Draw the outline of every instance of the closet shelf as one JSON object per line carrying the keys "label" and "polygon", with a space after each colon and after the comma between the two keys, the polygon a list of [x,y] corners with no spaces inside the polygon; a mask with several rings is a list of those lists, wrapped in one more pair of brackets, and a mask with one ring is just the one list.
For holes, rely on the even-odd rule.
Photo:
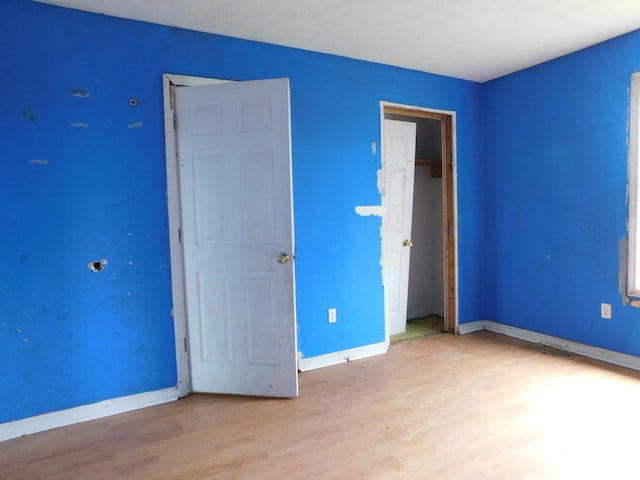
{"label": "closet shelf", "polygon": [[430,166],[431,170],[431,178],[442,178],[442,164],[441,160],[427,159],[420,159],[416,158],[415,163],[417,165],[421,165]]}

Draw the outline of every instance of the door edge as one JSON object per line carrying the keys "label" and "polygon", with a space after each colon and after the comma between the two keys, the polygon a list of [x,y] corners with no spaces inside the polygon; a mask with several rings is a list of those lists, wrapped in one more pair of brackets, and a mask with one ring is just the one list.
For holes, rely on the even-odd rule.
{"label": "door edge", "polygon": [[174,112],[173,89],[176,87],[205,85],[230,82],[228,80],[163,73],[163,102],[165,145],[165,165],[167,177],[167,200],[169,231],[172,296],[173,306],[171,311],[174,321],[178,394],[182,397],[187,396],[190,391],[190,383],[187,347],[187,325],[184,283],[184,262],[180,236],[182,224],[180,204],[175,117]]}

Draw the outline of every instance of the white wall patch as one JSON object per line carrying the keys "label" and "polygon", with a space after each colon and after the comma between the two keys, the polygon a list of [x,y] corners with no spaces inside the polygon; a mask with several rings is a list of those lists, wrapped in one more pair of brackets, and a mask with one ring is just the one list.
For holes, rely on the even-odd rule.
{"label": "white wall patch", "polygon": [[70,92],[72,96],[81,98],[85,98],[90,97],[90,93],[84,90],[80,89],[75,89]]}
{"label": "white wall patch", "polygon": [[382,217],[382,206],[356,206],[355,211],[358,215],[363,216],[375,216]]}

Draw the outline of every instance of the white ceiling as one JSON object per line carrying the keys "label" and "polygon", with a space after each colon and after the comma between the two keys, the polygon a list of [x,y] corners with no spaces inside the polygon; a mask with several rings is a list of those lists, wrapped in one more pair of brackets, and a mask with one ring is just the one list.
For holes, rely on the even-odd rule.
{"label": "white ceiling", "polygon": [[640,28],[640,0],[106,0],[35,0],[48,3],[116,16],[333,54],[482,82],[528,67]]}

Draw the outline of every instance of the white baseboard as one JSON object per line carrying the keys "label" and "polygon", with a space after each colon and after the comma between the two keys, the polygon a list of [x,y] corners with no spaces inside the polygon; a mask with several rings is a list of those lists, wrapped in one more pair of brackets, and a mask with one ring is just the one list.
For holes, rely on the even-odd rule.
{"label": "white baseboard", "polygon": [[102,401],[97,403],[72,408],[0,424],[0,441],[61,427],[77,423],[93,420],[117,414],[177,400],[179,396],[178,387],[172,387],[160,390]]}
{"label": "white baseboard", "polygon": [[459,325],[459,334],[466,334],[481,330],[487,330],[523,340],[548,346],[598,360],[635,370],[640,370],[640,357],[629,355],[576,342],[511,326],[487,320],[472,322]]}
{"label": "white baseboard", "polygon": [[387,353],[387,346],[385,342],[373,344],[323,355],[300,359],[298,367],[300,371],[307,371],[329,366],[351,361],[377,355]]}
{"label": "white baseboard", "polygon": [[481,320],[467,323],[459,324],[458,327],[458,334],[465,334],[472,333],[478,331],[487,329],[486,325],[489,321]]}

